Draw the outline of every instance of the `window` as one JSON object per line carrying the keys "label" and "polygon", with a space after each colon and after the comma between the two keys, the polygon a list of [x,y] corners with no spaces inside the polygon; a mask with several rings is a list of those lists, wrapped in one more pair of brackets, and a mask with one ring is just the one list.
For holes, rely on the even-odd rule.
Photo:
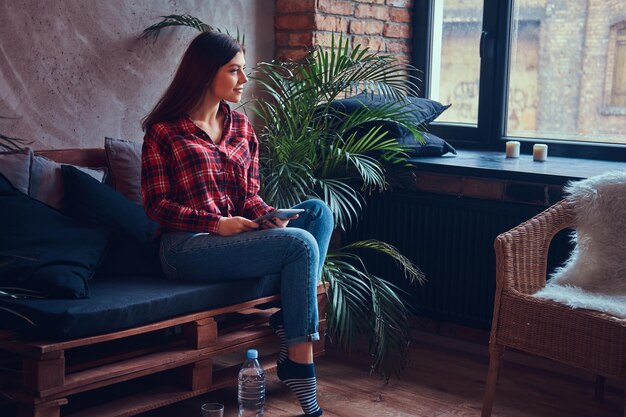
{"label": "window", "polygon": [[429,72],[432,76],[431,81],[430,98],[447,103],[456,103],[442,115],[439,121],[458,123],[477,124],[478,118],[478,97],[480,73],[480,56],[474,51],[478,51],[482,29],[482,7],[459,8],[456,2],[436,1],[433,16],[433,41],[431,66]]}
{"label": "window", "polygon": [[613,61],[611,66],[613,72],[611,81],[610,98],[610,106],[626,108],[626,22],[614,27],[611,36],[614,45],[613,50],[609,50],[609,62]]}
{"label": "window", "polygon": [[458,146],[462,145],[502,150],[502,140],[513,138],[522,141],[526,150],[536,142],[550,143],[551,155],[578,156],[626,160],[626,2],[620,0],[443,0],[415,0],[414,21],[414,64],[423,71],[421,89],[423,95],[452,105],[430,129]]}

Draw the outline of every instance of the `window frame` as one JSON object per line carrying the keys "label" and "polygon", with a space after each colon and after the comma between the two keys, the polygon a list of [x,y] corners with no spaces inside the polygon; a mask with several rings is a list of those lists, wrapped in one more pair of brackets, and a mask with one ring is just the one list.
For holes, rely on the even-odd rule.
{"label": "window frame", "polygon": [[[513,0],[484,0],[483,25],[480,50],[481,58],[481,68],[480,72],[478,121],[477,125],[461,125],[445,123],[431,123],[427,130],[442,137],[459,149],[480,149],[498,151],[503,151],[507,140],[516,140],[521,142],[522,153],[531,153],[533,144],[541,142],[549,145],[550,155],[577,158],[626,161],[626,144],[615,144],[569,141],[546,138],[511,137],[506,135],[507,99],[506,89],[508,85],[510,34]],[[419,94],[423,97],[429,97],[429,89],[432,36],[432,18],[434,10],[434,0],[413,0],[413,28],[412,63],[417,68]],[[491,82],[482,82],[482,80],[494,80]]]}
{"label": "window frame", "polygon": [[[607,66],[606,77],[607,78],[606,85],[603,111],[610,114],[612,110],[626,115],[626,103],[622,104],[614,104],[615,85],[618,71],[622,71],[626,72],[626,67],[618,68],[619,57],[622,53],[626,59],[626,19],[612,25],[609,38],[609,51],[606,66]],[[623,88],[626,88],[626,85],[619,85]],[[626,75],[622,73],[622,78]],[[623,35],[619,33],[623,31]]]}

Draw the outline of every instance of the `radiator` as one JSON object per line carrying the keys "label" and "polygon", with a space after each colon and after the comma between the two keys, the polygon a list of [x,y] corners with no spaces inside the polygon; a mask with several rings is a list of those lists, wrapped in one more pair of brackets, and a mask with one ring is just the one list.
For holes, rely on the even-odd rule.
{"label": "radiator", "polygon": [[[461,198],[423,193],[397,191],[374,196],[369,200],[362,219],[357,228],[347,233],[344,237],[348,242],[373,238],[392,244],[411,260],[425,273],[427,281],[423,286],[409,286],[402,273],[388,258],[363,252],[368,271],[388,279],[408,291],[411,305],[417,315],[478,328],[489,329],[492,317],[495,288],[495,256],[493,245],[495,237],[542,211],[543,207],[521,204]],[[567,233],[562,232],[555,237],[550,248],[548,266],[549,271],[560,265],[570,251]]]}

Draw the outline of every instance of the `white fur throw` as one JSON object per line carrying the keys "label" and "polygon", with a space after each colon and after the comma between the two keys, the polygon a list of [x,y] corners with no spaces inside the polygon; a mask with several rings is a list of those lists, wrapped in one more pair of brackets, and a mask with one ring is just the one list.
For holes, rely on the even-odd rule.
{"label": "white fur throw", "polygon": [[557,284],[550,282],[541,290],[534,295],[537,297],[552,300],[568,306],[572,308],[581,308],[599,311],[618,317],[626,319],[626,295],[607,295],[585,291],[578,287]]}
{"label": "white fur throw", "polygon": [[592,309],[602,311],[626,318],[626,170],[610,172],[584,180],[571,183],[566,187],[566,199],[574,203],[577,227],[571,238],[576,245],[565,265],[556,270],[546,288],[535,294],[537,297],[551,299],[575,307]]}

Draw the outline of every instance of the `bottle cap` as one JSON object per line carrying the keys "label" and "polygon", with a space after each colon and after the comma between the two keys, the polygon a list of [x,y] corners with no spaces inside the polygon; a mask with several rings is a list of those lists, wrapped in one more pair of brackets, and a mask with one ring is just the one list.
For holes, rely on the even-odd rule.
{"label": "bottle cap", "polygon": [[247,359],[257,359],[258,357],[258,351],[255,349],[248,349],[246,355]]}

